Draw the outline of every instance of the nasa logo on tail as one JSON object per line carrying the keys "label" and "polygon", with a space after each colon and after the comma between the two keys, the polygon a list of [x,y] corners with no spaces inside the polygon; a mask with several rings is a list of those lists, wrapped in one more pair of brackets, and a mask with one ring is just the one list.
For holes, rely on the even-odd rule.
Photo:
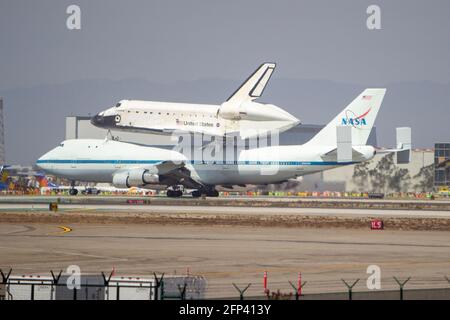
{"label": "nasa logo on tail", "polygon": [[[350,125],[354,127],[359,127],[368,125],[367,124],[367,122],[365,118],[370,111],[371,111],[371,107],[369,107],[365,112],[360,115],[356,115],[353,111],[349,110],[345,110],[345,118],[342,118],[341,125]],[[372,96],[364,96],[363,95],[362,100],[371,100]]]}
{"label": "nasa logo on tail", "polygon": [[345,113],[345,118],[342,118],[341,126],[342,125],[350,125],[354,127],[367,125],[367,123],[365,117],[370,111],[371,109],[370,107],[367,111],[362,114],[358,116],[356,116],[354,112],[350,110],[346,110]]}

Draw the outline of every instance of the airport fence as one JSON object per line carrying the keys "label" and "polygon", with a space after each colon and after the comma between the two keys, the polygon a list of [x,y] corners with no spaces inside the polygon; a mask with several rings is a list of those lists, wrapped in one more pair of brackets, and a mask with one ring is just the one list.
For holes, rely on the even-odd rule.
{"label": "airport fence", "polygon": [[[394,277],[395,282],[391,279],[393,286],[387,287],[383,290],[369,290],[363,287],[363,282],[358,279],[342,279],[308,282],[301,279],[300,273],[297,281],[271,282],[271,288],[283,288],[270,291],[265,272],[263,283],[225,284],[208,286],[205,277],[194,275],[174,275],[168,276],[162,275],[145,278],[139,277],[121,277],[103,274],[97,275],[82,275],[78,283],[72,279],[72,275],[60,273],[56,276],[52,271],[50,276],[11,276],[11,270],[6,274],[0,270],[2,278],[0,285],[0,300],[175,300],[227,299],[238,300],[387,300],[406,300],[431,299],[450,300],[450,279],[446,277],[440,278],[422,278],[411,281],[410,277],[398,279]],[[413,281],[413,287],[409,287]],[[342,290],[332,291],[339,288]]]}
{"label": "airport fence", "polygon": [[[360,291],[352,292],[351,299],[348,292],[338,292],[316,293],[303,294],[299,296],[292,292],[288,293],[278,292],[274,292],[269,295],[251,296],[245,297],[246,300],[450,300],[450,288],[435,288],[433,289],[413,289],[405,290],[401,295],[399,290],[388,290],[366,291]],[[235,295],[231,299],[238,299]]]}
{"label": "airport fence", "polygon": [[200,276],[170,276],[164,277],[164,274],[158,277],[155,273],[153,278],[127,277],[113,277],[111,273],[108,277],[103,274],[99,275],[84,275],[80,277],[79,282],[75,281],[71,275],[62,275],[60,272],[57,276],[52,272],[51,277],[45,276],[11,276],[2,272],[2,276],[3,280],[0,284],[0,300],[140,300],[203,299],[205,296],[206,286],[206,282],[204,278]]}
{"label": "airport fence", "polygon": [[231,285],[225,283],[207,288],[210,294],[209,298],[233,300],[450,300],[450,279],[447,277],[437,277],[415,278],[407,277],[398,278],[394,277],[389,279],[383,278],[383,289],[373,289],[371,290],[367,288],[365,279],[344,279],[324,280],[304,281],[300,279],[297,281],[270,281],[269,286],[265,280],[260,283],[248,283],[232,284],[234,287],[234,293],[225,296],[217,295],[217,292],[229,291]]}

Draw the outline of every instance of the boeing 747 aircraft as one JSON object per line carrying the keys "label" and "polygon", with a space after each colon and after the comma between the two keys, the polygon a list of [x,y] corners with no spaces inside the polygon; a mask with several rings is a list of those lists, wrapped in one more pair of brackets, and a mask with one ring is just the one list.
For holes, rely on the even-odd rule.
{"label": "boeing 747 aircraft", "polygon": [[213,105],[131,100],[122,100],[114,106],[97,114],[91,119],[91,123],[100,128],[124,131],[140,132],[167,135],[174,135],[186,133],[202,133],[206,135],[222,137],[227,136],[238,136],[243,139],[266,135],[270,132],[283,132],[299,124],[300,120],[277,106],[270,104],[264,104],[253,101],[261,96],[276,66],[274,63],[263,63],[222,105]]}
{"label": "boeing 747 aircraft", "polygon": [[[198,197],[204,194],[208,196],[219,196],[215,186],[224,186],[277,183],[308,174],[365,161],[372,159],[377,152],[374,147],[366,144],[381,104],[385,94],[385,89],[366,89],[315,136],[304,145],[284,146],[273,146],[238,150],[234,158],[222,160],[207,153],[203,149],[198,158],[193,158],[176,151],[105,139],[101,140],[85,139],[64,141],[58,146],[44,155],[37,161],[37,165],[48,173],[75,181],[108,182],[119,188],[136,186],[141,187],[156,185],[163,185],[167,187],[169,197],[181,197],[184,189],[194,189],[191,196]],[[398,152],[397,160],[409,161],[411,145],[410,128],[397,128],[397,148],[382,152]]]}

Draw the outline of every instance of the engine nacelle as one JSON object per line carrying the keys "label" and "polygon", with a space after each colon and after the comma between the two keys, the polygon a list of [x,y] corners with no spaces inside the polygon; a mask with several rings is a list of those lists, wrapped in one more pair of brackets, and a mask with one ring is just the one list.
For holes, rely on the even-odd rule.
{"label": "engine nacelle", "polygon": [[147,170],[142,170],[136,169],[132,170],[118,173],[113,176],[113,185],[118,188],[126,188],[143,186],[149,184],[159,184],[159,175],[151,173]]}

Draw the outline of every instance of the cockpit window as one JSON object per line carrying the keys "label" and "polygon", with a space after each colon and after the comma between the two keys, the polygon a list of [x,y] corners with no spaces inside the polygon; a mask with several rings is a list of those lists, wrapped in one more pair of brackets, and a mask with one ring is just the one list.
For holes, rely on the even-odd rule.
{"label": "cockpit window", "polygon": [[64,143],[60,143],[60,147],[64,147]]}
{"label": "cockpit window", "polygon": [[120,107],[121,103],[120,102],[115,105],[116,108]]}

